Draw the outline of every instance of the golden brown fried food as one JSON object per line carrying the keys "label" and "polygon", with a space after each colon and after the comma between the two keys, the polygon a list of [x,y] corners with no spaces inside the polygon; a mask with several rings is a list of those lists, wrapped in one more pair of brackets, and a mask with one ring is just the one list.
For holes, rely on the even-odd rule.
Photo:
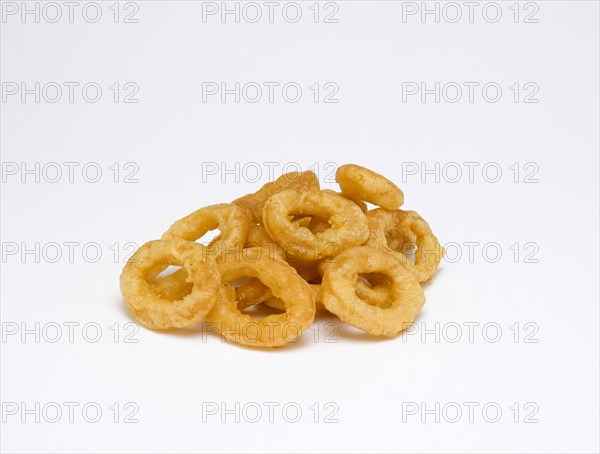
{"label": "golden brown fried food", "polygon": [[321,188],[315,172],[309,171],[304,172],[291,172],[284,174],[274,181],[267,183],[256,192],[242,197],[235,200],[232,203],[242,207],[250,217],[251,222],[258,224],[262,222],[262,212],[265,202],[274,194],[285,189],[296,189],[302,191],[317,191]]}
{"label": "golden brown fried food", "polygon": [[[321,188],[314,172],[292,172],[231,203],[204,207],[173,223],[160,240],[148,242],[136,252],[122,272],[120,284],[126,307],[142,325],[154,329],[189,326],[203,319],[226,339],[244,345],[258,347],[280,347],[296,340],[311,324],[317,312],[332,313],[353,326],[378,336],[394,336],[412,323],[426,299],[420,284],[432,279],[445,252],[425,220],[414,211],[399,210],[405,199],[402,191],[388,179],[364,167],[349,164],[339,167],[336,176],[342,193]],[[279,309],[282,313],[268,315],[265,319],[254,318],[241,311],[260,304]],[[221,232],[205,247],[196,241],[215,228]],[[180,266],[176,272],[165,274],[170,266]],[[382,207],[368,211],[367,202]],[[264,306],[255,314],[262,317]]]}
{"label": "golden brown fried food", "polygon": [[[263,210],[263,223],[267,232],[286,252],[303,261],[316,261],[338,253],[344,249],[363,244],[369,236],[369,229],[365,215],[356,204],[330,191],[300,191],[289,189],[274,194],[265,204]],[[327,219],[330,227],[322,232],[314,233],[307,228],[296,225],[290,220],[290,216],[304,214],[321,217]]]}
{"label": "golden brown fried food", "polygon": [[340,186],[343,195],[351,199],[356,199],[368,202],[389,210],[398,209],[404,202],[404,196],[402,191],[391,181],[379,174],[361,166],[353,164],[347,164],[339,167],[336,173],[336,180]]}
{"label": "golden brown fried food", "polygon": [[[120,286],[126,306],[134,317],[143,325],[152,329],[163,329],[188,326],[204,318],[216,302],[220,287],[220,276],[214,259],[202,245],[189,241],[175,239],[171,240],[157,240],[146,243],[135,253],[124,267],[120,280]],[[182,266],[187,272],[186,277],[192,288],[182,299],[168,299],[156,292],[151,283],[159,273],[170,265]]]}
{"label": "golden brown fried food", "polygon": [[[414,321],[425,301],[425,296],[421,287],[413,275],[403,267],[399,261],[392,255],[380,249],[362,246],[346,250],[336,257],[336,261],[326,266],[321,289],[321,294],[325,307],[344,321],[355,327],[374,335],[392,337],[405,329]],[[389,307],[380,307],[369,303],[356,295],[356,283],[359,275],[364,273],[381,273],[387,276],[391,282],[390,288],[392,299]]]}
{"label": "golden brown fried food", "polygon": [[[262,347],[279,347],[295,340],[308,328],[314,319],[315,313],[314,295],[309,285],[284,261],[267,257],[263,253],[257,260],[244,258],[237,260],[229,256],[217,264],[225,285],[219,296],[219,300],[205,319],[228,340],[244,345]],[[240,312],[231,282],[242,277],[252,277],[257,278],[270,288],[274,296],[283,301],[286,313],[271,315],[261,320],[256,319]]]}

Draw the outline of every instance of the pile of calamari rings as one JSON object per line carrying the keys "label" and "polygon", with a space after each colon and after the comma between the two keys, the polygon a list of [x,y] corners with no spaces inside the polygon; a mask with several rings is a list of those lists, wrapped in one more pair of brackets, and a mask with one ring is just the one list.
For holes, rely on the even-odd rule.
{"label": "pile of calamari rings", "polygon": [[[259,189],[230,203],[204,207],[175,222],[162,236],[141,246],[124,267],[120,280],[123,299],[132,316],[145,327],[157,330],[188,327],[202,321],[210,324],[214,332],[231,342],[254,347],[280,347],[297,340],[312,324],[317,313],[330,313],[356,328],[376,336],[394,337],[415,320],[425,301],[422,284],[432,279],[444,254],[444,250],[425,220],[417,212],[402,210],[405,195],[394,183],[381,175],[359,165],[347,164],[338,168],[336,176],[341,192],[321,188],[317,176],[312,171],[287,173]],[[274,312],[260,320],[246,310],[259,305]],[[210,230],[218,230],[219,234],[205,246],[198,241]],[[367,203],[377,207],[369,210]],[[180,268],[168,274],[174,267]]]}

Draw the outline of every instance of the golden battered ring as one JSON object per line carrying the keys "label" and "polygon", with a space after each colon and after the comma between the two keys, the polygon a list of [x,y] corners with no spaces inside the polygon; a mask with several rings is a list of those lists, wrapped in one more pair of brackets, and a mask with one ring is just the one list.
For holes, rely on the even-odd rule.
{"label": "golden battered ring", "polygon": [[[228,340],[245,345],[263,347],[279,347],[295,340],[311,325],[315,315],[314,295],[309,285],[284,261],[270,258],[263,254],[256,260],[250,260],[245,256],[238,260],[229,255],[217,265],[224,284],[218,302],[207,316],[206,321],[212,324],[216,330]],[[252,277],[257,278],[270,288],[274,296],[283,301],[286,312],[282,314],[270,315],[260,320],[240,312],[231,282],[242,277]]]}
{"label": "golden battered ring", "polygon": [[[268,234],[283,248],[287,255],[303,261],[316,261],[335,254],[344,249],[363,244],[369,236],[369,231],[366,216],[356,204],[330,191],[302,191],[287,189],[274,194],[265,204],[263,210],[263,224]],[[312,215],[327,219],[331,228],[315,233],[307,228],[294,223],[291,219],[295,215]]]}
{"label": "golden battered ring", "polygon": [[364,167],[353,164],[345,164],[338,168],[336,174],[336,179],[342,191],[343,195],[351,199],[356,199],[368,202],[389,210],[398,209],[404,202],[404,196],[402,191],[392,182],[383,176],[375,172]]}
{"label": "golden battered ring", "polygon": [[[220,287],[220,278],[214,258],[207,253],[207,248],[197,243],[178,239],[157,240],[146,243],[138,249],[125,266],[120,278],[120,286],[126,306],[134,317],[143,325],[152,329],[162,329],[186,327],[204,318],[216,303]],[[180,299],[164,298],[151,284],[161,272],[170,265],[180,265],[186,270],[186,279],[191,286],[190,292]]]}
{"label": "golden battered ring", "polygon": [[[336,315],[342,320],[357,328],[374,335],[392,337],[405,329],[414,321],[425,301],[425,296],[421,287],[413,275],[405,269],[393,255],[379,249],[362,246],[346,250],[336,257],[336,260],[324,268],[325,272],[321,288],[321,294],[323,303],[328,310]],[[358,275],[368,273],[381,273],[390,278],[391,301],[388,307],[383,308],[369,303],[356,295],[356,286]]]}

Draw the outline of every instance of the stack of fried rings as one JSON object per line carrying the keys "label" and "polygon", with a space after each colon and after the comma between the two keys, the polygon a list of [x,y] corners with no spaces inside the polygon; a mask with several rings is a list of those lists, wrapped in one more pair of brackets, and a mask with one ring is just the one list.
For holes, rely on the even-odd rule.
{"label": "stack of fried rings", "polygon": [[[124,268],[120,281],[124,301],[131,314],[143,325],[151,329],[184,328],[203,320],[227,340],[244,345],[259,347],[278,347],[297,340],[312,323],[317,312],[330,312],[356,328],[378,336],[395,336],[414,321],[426,300],[421,285],[433,277],[445,252],[425,221],[417,212],[400,210],[405,196],[396,185],[381,175],[358,165],[346,164],[338,168],[336,175],[341,191],[321,190],[317,176],[312,171],[287,173],[253,193],[226,204],[204,207],[177,221],[157,240],[146,243],[133,255]],[[284,312],[258,319],[242,311],[261,303]],[[215,228],[220,234],[205,246],[196,241]],[[180,266],[176,272],[162,276],[169,266]],[[367,202],[379,207],[368,211]]]}

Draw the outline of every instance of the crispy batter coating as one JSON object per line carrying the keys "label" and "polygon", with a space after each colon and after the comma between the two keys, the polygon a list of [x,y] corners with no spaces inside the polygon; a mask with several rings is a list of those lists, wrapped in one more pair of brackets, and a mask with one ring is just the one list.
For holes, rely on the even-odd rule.
{"label": "crispy batter coating", "polygon": [[415,259],[414,266],[414,273],[420,283],[424,283],[432,279],[445,253],[444,249],[440,244],[428,224],[417,212],[413,211],[395,210],[393,213],[394,220],[396,225],[400,231],[411,231],[415,236],[416,250],[414,255]]}
{"label": "crispy batter coating", "polygon": [[[244,256],[239,260],[230,255],[217,264],[224,286],[220,294],[219,300],[205,319],[226,339],[243,345],[261,347],[279,347],[295,340],[308,328],[314,319],[315,313],[314,295],[309,285],[284,261],[271,258],[262,254],[256,259],[249,259]],[[233,288],[230,283],[242,277],[252,277],[257,278],[270,288],[274,296],[283,301],[286,313],[274,314],[260,320],[240,312]]]}
{"label": "crispy batter coating", "polygon": [[342,193],[327,189],[323,189],[323,191],[328,191],[338,195],[340,195],[346,198],[354,203],[360,208],[363,213],[365,213],[368,211],[368,207],[366,203],[365,202],[361,200],[356,198],[348,197],[348,195]]}
{"label": "crispy batter coating", "polygon": [[[365,245],[385,250],[394,255],[402,262],[403,266],[409,270],[416,276],[420,283],[425,283],[432,278],[445,252],[425,220],[417,212],[400,210],[389,211],[382,209],[374,209],[367,213],[370,235]],[[414,251],[414,266],[406,257]]]}
{"label": "crispy batter coating", "polygon": [[[414,320],[420,311],[425,301],[425,296],[421,287],[413,275],[403,267],[394,256],[382,250],[369,247],[361,246],[344,251],[338,256],[336,261],[326,266],[321,289],[321,294],[325,307],[344,321],[359,329],[374,335],[392,337],[408,327]],[[386,275],[391,281],[390,289],[392,297],[389,307],[381,307],[372,304],[358,297],[356,293],[356,286],[358,275],[366,273],[381,273]]]}
{"label": "crispy batter coating", "polygon": [[[120,280],[121,289],[126,306],[134,317],[143,325],[152,329],[163,329],[188,326],[204,318],[216,303],[220,285],[220,276],[214,259],[207,252],[205,247],[197,243],[176,239],[171,240],[157,240],[146,243],[135,253],[124,267]],[[156,292],[151,283],[168,265],[178,265],[187,270],[186,278],[192,288],[182,299],[168,299]]]}
{"label": "crispy batter coating", "polygon": [[258,224],[250,224],[249,227],[247,237],[244,248],[248,248],[259,247],[268,250],[271,255],[284,259],[285,259],[285,254],[282,248],[280,248],[277,244],[268,234],[262,225]]}
{"label": "crispy batter coating", "polygon": [[169,229],[163,234],[162,239],[167,239],[178,238],[190,241],[195,241],[205,235],[209,230],[220,229],[220,234],[209,243],[208,247],[217,254],[242,248],[246,240],[249,227],[249,222],[248,218],[243,210],[234,204],[219,204],[201,208],[173,223]]}
{"label": "crispy batter coating", "polygon": [[402,191],[391,181],[379,174],[364,167],[353,164],[346,164],[339,167],[336,173],[336,180],[340,186],[343,195],[351,199],[356,199],[368,202],[389,210],[398,209],[404,203],[404,196]]}
{"label": "crispy batter coating", "polygon": [[[199,209],[172,224],[170,228],[162,235],[162,239],[181,239],[191,241],[195,241],[203,236],[210,230],[219,229],[221,233],[208,244],[208,251],[216,260],[221,255],[240,250],[246,241],[249,228],[248,218],[242,209],[232,204],[217,204]],[[180,299],[191,292],[192,286],[188,280],[185,268],[181,268],[174,273],[154,280],[151,284],[159,294],[168,299]]]}
{"label": "crispy batter coating", "polygon": [[361,275],[357,281],[356,288],[356,295],[369,303],[384,308],[388,307],[392,304],[391,282],[389,278],[384,275],[376,273],[367,273]]}
{"label": "crispy batter coating", "polygon": [[[321,284],[309,284],[315,298],[315,305],[316,313],[319,314],[330,313],[325,307],[322,302],[321,293]],[[285,310],[285,306],[282,300],[276,297],[271,297],[265,301],[265,304],[270,307],[281,310]]]}
{"label": "crispy batter coating", "polygon": [[262,222],[262,212],[265,202],[274,194],[285,189],[296,189],[302,191],[317,191],[321,188],[315,172],[309,171],[303,172],[291,172],[284,174],[274,181],[267,183],[254,193],[246,195],[231,202],[241,207],[246,211],[252,222],[257,224]]}
{"label": "crispy batter coating", "polygon": [[[315,261],[338,253],[347,248],[363,244],[368,239],[369,231],[366,217],[358,206],[345,198],[330,191],[301,191],[289,189],[274,194],[265,204],[263,210],[263,223],[267,232],[284,250],[288,254],[292,254],[299,259],[305,261]],[[328,219],[329,228],[321,232],[313,233],[310,229],[295,224],[290,220],[290,216],[306,214]]]}
{"label": "crispy batter coating", "polygon": [[[396,257],[408,271],[414,272],[413,265],[408,259],[406,255],[397,249],[403,250],[406,243],[404,239],[408,237],[407,241],[416,240],[416,236],[406,227],[404,233],[401,229],[401,226],[397,225],[397,220],[392,212],[379,208],[368,211],[366,215],[368,222],[370,233],[369,237],[365,244],[367,246],[382,249],[396,256]],[[389,232],[395,232],[391,242]]]}

